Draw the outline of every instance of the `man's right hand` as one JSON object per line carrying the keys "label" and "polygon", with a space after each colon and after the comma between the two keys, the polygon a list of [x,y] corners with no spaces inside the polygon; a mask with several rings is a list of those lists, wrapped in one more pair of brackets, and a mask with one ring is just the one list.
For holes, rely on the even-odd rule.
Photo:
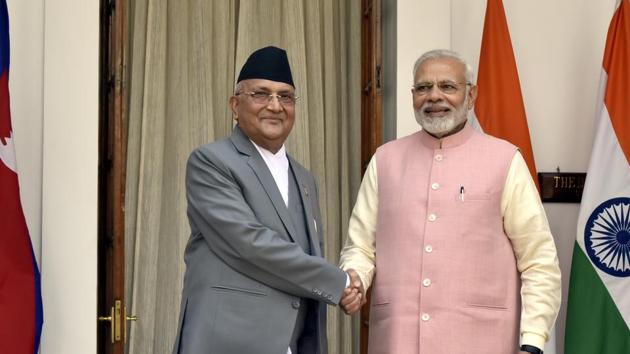
{"label": "man's right hand", "polygon": [[348,269],[347,273],[350,278],[350,285],[344,290],[341,301],[340,300],[340,305],[346,314],[351,315],[357,312],[367,301],[366,297],[365,290],[358,274],[352,269]]}

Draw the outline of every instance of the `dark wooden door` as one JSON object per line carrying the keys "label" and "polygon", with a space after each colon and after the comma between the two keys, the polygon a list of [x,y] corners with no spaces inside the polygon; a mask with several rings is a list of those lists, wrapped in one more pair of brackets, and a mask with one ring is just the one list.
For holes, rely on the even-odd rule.
{"label": "dark wooden door", "polygon": [[97,338],[98,354],[124,354],[128,331],[128,324],[137,318],[127,314],[124,293],[125,276],[124,217],[126,155],[126,77],[125,73],[127,34],[126,0],[101,0],[100,68],[99,157],[99,213],[98,260],[99,275],[98,284],[98,304],[99,322]]}
{"label": "dark wooden door", "polygon": [[[381,0],[362,0],[362,49],[362,83],[363,91],[361,107],[362,123],[362,141],[361,164],[363,174],[376,148],[381,144],[382,130],[381,124],[382,108],[382,72],[381,37]],[[368,303],[361,309],[360,344],[360,353],[367,353],[368,343],[370,291],[368,293]]]}

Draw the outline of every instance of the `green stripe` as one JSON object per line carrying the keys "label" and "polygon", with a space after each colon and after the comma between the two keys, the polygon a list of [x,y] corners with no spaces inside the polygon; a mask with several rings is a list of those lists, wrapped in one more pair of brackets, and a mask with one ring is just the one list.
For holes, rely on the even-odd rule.
{"label": "green stripe", "polygon": [[[620,314],[618,309],[587,256],[576,242],[573,254],[567,314],[567,321],[565,333],[565,354],[630,354],[630,330]],[[625,299],[630,302],[630,297]],[[630,281],[627,277],[624,281]]]}

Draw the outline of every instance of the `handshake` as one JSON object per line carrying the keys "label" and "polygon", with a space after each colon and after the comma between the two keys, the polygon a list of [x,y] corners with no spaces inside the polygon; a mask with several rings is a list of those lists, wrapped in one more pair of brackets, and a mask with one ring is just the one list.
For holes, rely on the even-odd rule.
{"label": "handshake", "polygon": [[347,315],[351,315],[357,312],[367,301],[366,293],[361,280],[356,271],[352,269],[348,269],[346,273],[347,273],[350,279],[350,284],[344,290],[339,304],[343,310]]}

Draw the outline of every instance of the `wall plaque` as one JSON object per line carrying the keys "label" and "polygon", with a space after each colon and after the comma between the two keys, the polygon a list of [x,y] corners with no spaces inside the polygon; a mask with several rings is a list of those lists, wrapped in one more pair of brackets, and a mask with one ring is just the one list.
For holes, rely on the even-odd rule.
{"label": "wall plaque", "polygon": [[558,172],[550,173],[538,173],[538,178],[541,191],[541,196],[542,202],[575,203],[580,203],[586,177],[586,173],[562,173]]}

